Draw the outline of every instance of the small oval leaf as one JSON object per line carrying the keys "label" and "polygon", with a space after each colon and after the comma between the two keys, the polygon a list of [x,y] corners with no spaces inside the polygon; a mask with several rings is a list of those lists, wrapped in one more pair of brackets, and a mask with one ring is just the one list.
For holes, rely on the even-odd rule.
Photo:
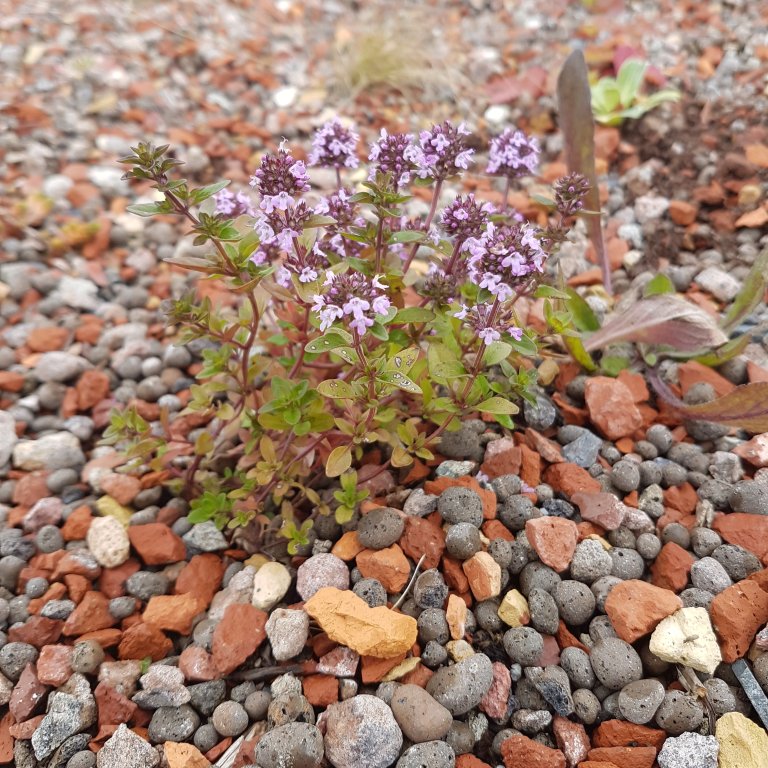
{"label": "small oval leaf", "polygon": [[338,379],[330,379],[320,382],[317,386],[317,392],[326,397],[341,399],[354,399],[353,387],[348,382]]}
{"label": "small oval leaf", "polygon": [[331,451],[326,462],[326,475],[329,477],[337,477],[342,474],[350,468],[352,457],[350,446],[339,446]]}

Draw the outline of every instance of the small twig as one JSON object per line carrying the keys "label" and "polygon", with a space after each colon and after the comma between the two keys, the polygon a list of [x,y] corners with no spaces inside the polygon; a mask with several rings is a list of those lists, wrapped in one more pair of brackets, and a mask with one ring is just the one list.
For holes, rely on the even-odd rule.
{"label": "small twig", "polygon": [[241,681],[253,681],[255,682],[277,677],[284,674],[296,674],[300,675],[305,673],[305,665],[297,664],[286,666],[278,666],[266,667],[242,671],[229,676],[229,679]]}
{"label": "small twig", "polygon": [[399,608],[405,600],[417,577],[421,566],[426,557],[426,553],[421,556],[421,557],[416,566],[413,574],[403,593],[392,607],[392,611]]}

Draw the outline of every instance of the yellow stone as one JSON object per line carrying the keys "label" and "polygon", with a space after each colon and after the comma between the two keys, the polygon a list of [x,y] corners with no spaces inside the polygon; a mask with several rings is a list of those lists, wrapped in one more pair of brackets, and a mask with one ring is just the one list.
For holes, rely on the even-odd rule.
{"label": "yellow stone", "polygon": [[446,610],[446,617],[449,628],[451,639],[456,640],[463,639],[465,633],[466,627],[467,606],[462,598],[454,594],[449,594]]}
{"label": "yellow stone", "polygon": [[768,768],[768,733],[762,728],[742,714],[735,712],[724,714],[717,722],[715,734],[720,746],[718,768]]}
{"label": "yellow stone", "polygon": [[515,589],[508,592],[504,597],[497,611],[499,618],[506,624],[511,627],[520,627],[526,625],[530,622],[530,613],[528,604],[526,598],[517,590]]}
{"label": "yellow stone", "polygon": [[449,641],[446,645],[446,649],[451,657],[456,663],[470,657],[475,653],[471,645],[463,639]]}
{"label": "yellow stone", "polygon": [[415,669],[420,664],[420,657],[409,657],[405,659],[382,678],[382,682],[390,682],[398,680]]}
{"label": "yellow stone", "polygon": [[165,757],[168,763],[169,768],[210,768],[211,764],[200,752],[193,744],[183,743],[166,742],[164,745]]}
{"label": "yellow stone", "polygon": [[415,619],[382,606],[370,608],[366,602],[349,590],[341,590],[331,587],[323,587],[305,603],[304,610],[316,621],[331,640],[346,646],[360,654],[386,659],[393,658],[409,651],[417,639],[417,623]]}
{"label": "yellow stone", "polygon": [[271,561],[268,557],[262,554],[255,554],[243,561],[244,566],[248,566],[253,567],[255,571],[259,572],[258,571],[262,566]]}
{"label": "yellow stone", "polygon": [[97,500],[96,507],[99,514],[105,517],[110,516],[116,519],[125,526],[127,526],[133,513],[131,509],[121,504],[115,499],[109,495],[105,495]]}

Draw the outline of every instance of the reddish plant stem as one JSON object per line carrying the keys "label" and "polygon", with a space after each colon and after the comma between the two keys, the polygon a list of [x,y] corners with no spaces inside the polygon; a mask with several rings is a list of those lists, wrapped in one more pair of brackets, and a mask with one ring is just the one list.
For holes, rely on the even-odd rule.
{"label": "reddish plant stem", "polygon": [[[428,233],[435,214],[443,182],[441,179],[436,182],[429,211],[424,223],[424,232]],[[414,258],[418,250],[419,244],[415,242],[403,266],[403,274],[407,273]]]}

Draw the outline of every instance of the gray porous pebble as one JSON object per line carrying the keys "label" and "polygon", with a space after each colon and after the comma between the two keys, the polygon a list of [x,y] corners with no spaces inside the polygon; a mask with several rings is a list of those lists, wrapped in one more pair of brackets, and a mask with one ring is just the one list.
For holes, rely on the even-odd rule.
{"label": "gray porous pebble", "polygon": [[515,532],[523,531],[528,520],[541,516],[540,511],[534,506],[532,501],[528,497],[520,495],[516,495],[508,498],[504,504],[498,509],[498,516],[501,521],[510,531]]}
{"label": "gray porous pebble", "polygon": [[421,655],[422,662],[430,669],[435,669],[441,666],[447,661],[448,655],[446,648],[442,645],[434,640],[430,640],[425,645]]}
{"label": "gray porous pebble", "polygon": [[711,554],[711,557],[721,564],[731,579],[735,582],[743,580],[748,576],[761,570],[762,566],[759,559],[751,552],[740,546],[727,544],[723,544],[714,549]]}
{"label": "gray porous pebble", "polygon": [[[215,709],[226,697],[226,682],[223,680],[214,680],[191,685],[187,687],[190,695],[189,703],[203,716],[208,717],[212,714]],[[266,717],[266,706],[264,712]],[[269,697],[267,693],[268,701]]]}
{"label": "gray porous pebble", "polygon": [[440,608],[425,608],[417,618],[418,638],[423,642],[435,641],[441,645],[445,644],[450,638],[450,632],[445,611]]}
{"label": "gray porous pebble", "polygon": [[495,494],[499,502],[505,503],[511,496],[520,494],[522,487],[522,481],[518,475],[510,474],[505,474],[491,480],[491,487]]}
{"label": "gray porous pebble", "polygon": [[132,731],[124,724],[120,724],[115,732],[106,742],[96,757],[97,768],[113,768],[118,765],[122,768],[154,768],[158,765],[160,757],[157,751],[144,739]]}
{"label": "gray porous pebble", "polygon": [[693,563],[690,577],[691,581],[695,587],[709,592],[715,595],[732,585],[732,580],[721,563],[711,557],[705,557]]}
{"label": "gray porous pebble", "polygon": [[594,582],[590,588],[595,597],[597,610],[603,612],[605,609],[605,602],[610,592],[622,579],[611,575],[602,577]]}
{"label": "gray porous pebble", "polygon": [[167,594],[170,584],[169,580],[167,576],[160,572],[138,571],[130,576],[126,581],[125,587],[128,594],[143,601],[147,601],[154,596]]}
{"label": "gray porous pebble", "polygon": [[181,671],[176,667],[164,664],[154,664],[149,669],[140,679],[142,689],[131,698],[140,708],[147,710],[153,710],[163,707],[176,707],[188,703],[191,699],[191,692],[183,686],[184,677]]}
{"label": "gray porous pebble", "polygon": [[292,694],[275,695],[268,708],[267,719],[270,728],[293,722],[302,722],[315,723],[315,714],[312,706],[306,698],[299,693]]}
{"label": "gray porous pebble", "polygon": [[731,508],[734,512],[740,512],[764,515],[768,515],[768,483],[745,480],[734,485],[730,493],[729,500]]}
{"label": "gray porous pebble", "polygon": [[616,637],[606,637],[597,641],[591,651],[590,660],[598,680],[605,686],[613,691],[621,690],[624,686],[641,678],[643,671],[640,657],[631,645]]}
{"label": "gray porous pebble", "polygon": [[258,743],[256,750],[256,760],[260,768],[284,768],[288,766],[292,768],[315,768],[321,764],[324,754],[323,736],[315,726],[305,723],[291,723],[271,730],[262,736]]}
{"label": "gray porous pebble", "polygon": [[702,706],[694,696],[680,691],[671,690],[666,693],[663,701],[656,713],[655,720],[656,724],[670,735],[677,736],[685,732],[696,731],[704,719],[704,714]]}
{"label": "gray porous pebble", "polygon": [[309,616],[304,610],[296,610],[276,608],[271,613],[265,627],[275,661],[282,662],[294,658],[303,652],[309,633]]}
{"label": "gray porous pebble", "polygon": [[560,576],[552,569],[540,562],[534,561],[525,565],[520,574],[520,591],[525,595],[529,595],[534,588],[539,588],[545,590],[551,594],[555,588],[562,580]]}
{"label": "gray porous pebble", "polygon": [[640,473],[638,463],[626,459],[622,459],[612,466],[610,475],[611,481],[615,488],[628,493],[639,488],[640,480]]}
{"label": "gray porous pebble", "polygon": [[563,580],[554,587],[552,595],[557,605],[560,616],[566,623],[572,626],[582,625],[590,619],[594,612],[596,604],[595,596],[587,585],[574,580]]}
{"label": "gray porous pebble", "polygon": [[375,508],[361,517],[357,530],[360,542],[364,547],[377,550],[386,548],[398,541],[404,531],[404,522],[397,510],[387,507]]}
{"label": "gray porous pebble", "polygon": [[570,564],[570,572],[571,578],[586,584],[591,584],[598,579],[611,573],[613,566],[613,561],[611,556],[598,541],[586,539],[577,545]]}
{"label": "gray porous pebble", "polygon": [[441,739],[448,733],[453,721],[451,712],[431,696],[424,688],[410,684],[397,686],[389,703],[396,721],[407,738],[414,743],[429,742]]}
{"label": "gray porous pebble", "polygon": [[534,404],[524,400],[524,415],[527,425],[540,432],[550,428],[555,422],[558,416],[558,412],[551,400],[539,391],[536,395],[536,403]]}
{"label": "gray porous pebble", "polygon": [[552,596],[545,590],[538,588],[533,588],[528,595],[528,603],[530,614],[530,622],[532,627],[543,634],[554,635],[557,631],[559,624],[559,615],[557,606]]}
{"label": "gray porous pebble", "polygon": [[[545,668],[543,673],[535,675],[532,679],[536,688],[555,713],[563,717],[569,717],[574,710],[571,694],[570,680],[566,672],[558,666],[550,665]],[[525,673],[534,672],[534,668],[529,668]]]}
{"label": "gray porous pebble", "polygon": [[537,664],[543,652],[544,644],[542,635],[531,627],[516,627],[508,630],[503,637],[503,645],[507,654],[512,661],[523,666],[533,666]]}
{"label": "gray porous pebble", "polygon": [[335,768],[358,768],[363,765],[372,768],[386,768],[394,763],[400,752],[403,742],[403,735],[389,707],[378,697],[367,695],[358,695],[346,701],[333,704],[326,710],[325,755]]}
{"label": "gray porous pebble", "polygon": [[586,725],[590,725],[595,723],[600,715],[601,707],[600,701],[590,689],[579,689],[574,691],[572,696],[574,703],[574,711],[579,720]]}
{"label": "gray porous pebble", "polygon": [[660,681],[653,679],[641,679],[624,686],[618,696],[618,708],[624,719],[636,724],[645,724],[651,721],[665,697],[665,689]]}
{"label": "gray porous pebble", "polygon": [[473,461],[460,461],[448,460],[440,463],[435,469],[435,477],[442,477],[457,478],[471,474],[477,468],[477,463]]}
{"label": "gray porous pebble", "polygon": [[444,706],[455,716],[464,714],[479,704],[483,697],[489,689],[493,680],[492,664],[490,659],[485,654],[477,653],[449,667],[441,668],[432,676],[427,685],[427,691],[440,703]]}
{"label": "gray porous pebble", "polygon": [[66,764],[66,768],[94,768],[97,764],[97,755],[86,749],[77,752],[70,757]]}
{"label": "gray porous pebble", "polygon": [[437,507],[438,496],[430,494],[426,494],[421,488],[412,490],[404,504],[403,510],[406,515],[418,517],[424,517],[435,511]]}
{"label": "gray porous pebble", "polygon": [[640,579],[644,573],[645,567],[645,563],[641,554],[635,549],[615,546],[610,552],[609,555],[612,561],[612,566],[611,575],[623,580],[627,580]]}
{"label": "gray porous pebble", "polygon": [[151,742],[158,744],[168,741],[179,742],[188,741],[200,724],[200,717],[190,705],[186,704],[178,707],[161,707],[154,712],[148,728],[148,735]]}
{"label": "gray porous pebble", "polygon": [[29,644],[21,642],[11,642],[4,645],[0,650],[0,672],[11,681],[16,682],[27,665],[36,661],[38,656],[38,652],[36,648]]}
{"label": "gray porous pebble", "polygon": [[451,746],[444,742],[438,740],[416,744],[405,751],[396,764],[396,768],[452,768],[455,764],[455,753]]}
{"label": "gray porous pebble", "polygon": [[248,695],[243,703],[247,713],[252,721],[257,722],[266,719],[269,706],[271,702],[271,696],[268,690],[258,690]]}
{"label": "gray porous pebble", "polygon": [[418,577],[414,585],[413,592],[413,598],[417,606],[422,609],[433,608],[440,608],[444,603],[448,596],[448,587],[445,582],[442,574],[436,569],[430,569],[421,573]]}
{"label": "gray porous pebble", "polygon": [[480,433],[486,428],[482,422],[470,421],[462,422],[458,430],[444,432],[440,439],[440,453],[450,459],[468,459],[479,462],[483,459],[484,450],[480,442]]}
{"label": "gray porous pebble", "polygon": [[444,521],[448,523],[455,524],[462,522],[467,522],[479,528],[483,520],[483,507],[481,497],[472,490],[458,486],[453,486],[443,491],[438,498],[437,509]]}
{"label": "gray porous pebble", "polygon": [[448,733],[445,739],[446,743],[453,749],[456,755],[467,754],[473,750],[476,739],[471,727],[469,723],[457,720],[454,720]]}
{"label": "gray porous pebble", "polygon": [[690,732],[676,737],[670,737],[666,739],[657,757],[659,768],[717,768],[718,764],[719,746],[718,740],[712,735],[708,736]]}
{"label": "gray porous pebble", "polygon": [[454,558],[463,561],[469,559],[482,548],[480,533],[478,528],[470,523],[458,523],[449,527],[445,538],[446,549],[449,555]]}
{"label": "gray porous pebble", "polygon": [[296,587],[297,591],[303,600],[308,600],[320,589],[324,587],[335,587],[341,590],[349,589],[349,570],[345,562],[328,552],[311,556],[299,567],[297,572]]}
{"label": "gray porous pebble", "polygon": [[386,605],[387,601],[387,595],[386,590],[382,584],[376,579],[370,578],[363,578],[354,585],[352,590],[357,596],[362,598],[370,607],[374,607]]}
{"label": "gray porous pebble", "polygon": [[590,660],[589,655],[582,649],[575,647],[568,647],[563,649],[560,655],[560,665],[567,674],[573,689],[585,688],[586,689],[592,689],[595,684],[595,675]]}
{"label": "gray porous pebble", "polygon": [[46,603],[40,611],[39,615],[49,619],[60,620],[66,620],[76,607],[74,601],[66,599],[61,600],[51,600]]}
{"label": "gray porous pebble", "polygon": [[708,609],[711,603],[714,598],[714,594],[705,590],[691,587],[682,591],[679,596],[681,598],[684,607],[700,607]]}
{"label": "gray porous pebble", "polygon": [[193,526],[191,530],[182,537],[183,540],[191,552],[195,553],[202,552],[214,552],[226,549],[229,545],[225,537],[212,521],[207,521]]}
{"label": "gray porous pebble", "polygon": [[224,701],[216,707],[212,715],[211,721],[218,733],[225,737],[235,737],[240,735],[247,728],[249,720],[248,715],[244,707],[240,703],[233,701]]}
{"label": "gray porous pebble", "polygon": [[700,557],[705,557],[709,555],[718,547],[722,544],[722,540],[718,533],[708,528],[700,527],[696,527],[692,529],[690,537],[690,543],[695,554]]}
{"label": "gray porous pebble", "polygon": [[545,709],[538,709],[536,710],[524,708],[514,712],[510,722],[513,728],[529,736],[532,736],[543,732],[550,727],[553,718],[551,713]]}
{"label": "gray porous pebble", "polygon": [[637,537],[636,544],[637,551],[644,560],[654,560],[661,550],[662,545],[660,539],[655,535],[651,533],[642,533]]}
{"label": "gray porous pebble", "polygon": [[86,675],[93,674],[97,671],[104,660],[105,654],[100,644],[94,641],[89,640],[85,640],[76,643],[73,648],[70,660],[70,665],[75,672]]}
{"label": "gray porous pebble", "polygon": [[113,598],[109,602],[108,609],[111,616],[117,620],[121,620],[131,615],[136,609],[137,604],[135,598],[127,596]]}

